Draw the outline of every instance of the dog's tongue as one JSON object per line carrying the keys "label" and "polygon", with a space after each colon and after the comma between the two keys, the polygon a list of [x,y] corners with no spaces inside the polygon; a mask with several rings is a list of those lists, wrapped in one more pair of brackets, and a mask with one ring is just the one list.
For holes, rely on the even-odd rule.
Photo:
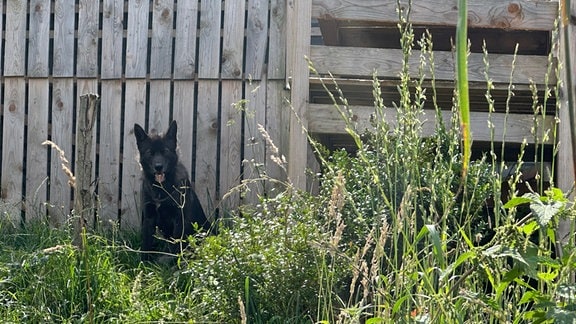
{"label": "dog's tongue", "polygon": [[156,173],[155,176],[155,181],[159,183],[161,183],[165,181],[165,174],[163,173]]}

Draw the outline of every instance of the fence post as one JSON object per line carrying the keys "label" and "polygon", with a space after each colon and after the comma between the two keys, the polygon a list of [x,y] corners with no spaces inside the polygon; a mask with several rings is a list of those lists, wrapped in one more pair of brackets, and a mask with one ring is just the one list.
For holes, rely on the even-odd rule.
{"label": "fence post", "polygon": [[73,215],[79,218],[74,229],[75,232],[74,241],[75,246],[83,247],[82,234],[86,228],[92,228],[94,224],[94,211],[95,206],[93,197],[92,176],[92,169],[93,165],[91,157],[94,133],[94,127],[99,97],[97,94],[85,94],[80,96],[80,104],[78,108],[76,127],[76,147],[75,170],[74,209]]}

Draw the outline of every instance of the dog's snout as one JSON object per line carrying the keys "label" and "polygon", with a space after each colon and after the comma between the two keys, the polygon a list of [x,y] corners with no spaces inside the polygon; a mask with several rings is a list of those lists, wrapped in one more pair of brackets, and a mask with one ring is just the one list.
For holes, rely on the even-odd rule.
{"label": "dog's snout", "polygon": [[155,163],[154,166],[155,171],[160,172],[164,171],[163,170],[163,164],[159,163]]}

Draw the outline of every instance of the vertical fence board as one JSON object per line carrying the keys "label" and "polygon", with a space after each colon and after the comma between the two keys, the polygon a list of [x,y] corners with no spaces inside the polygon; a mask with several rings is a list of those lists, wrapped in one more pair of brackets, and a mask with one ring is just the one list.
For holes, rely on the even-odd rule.
{"label": "vertical fence board", "polygon": [[100,220],[105,223],[109,221],[117,222],[118,217],[119,204],[118,199],[118,186],[120,182],[120,176],[119,172],[120,166],[120,139],[122,84],[120,80],[107,80],[102,82],[101,86],[100,113],[100,123],[98,179],[98,193],[101,206],[100,213]]}
{"label": "vertical fence board", "polygon": [[28,51],[28,76],[33,77],[47,77],[49,72],[48,63],[48,58],[50,20],[50,3],[44,0],[32,0],[30,3],[30,7]]}
{"label": "vertical fence board", "polygon": [[148,29],[150,1],[146,0],[129,0],[128,5],[128,14],[126,48],[126,62],[125,73],[127,78],[142,78],[146,77],[147,69],[148,45]]}
{"label": "vertical fence board", "polygon": [[[238,207],[239,199],[239,194],[237,186],[240,184],[241,177],[242,137],[242,113],[241,100],[243,97],[242,91],[243,85],[242,81],[224,80],[222,83],[221,114],[220,129],[221,134],[220,155],[220,161],[219,165],[220,171],[219,197],[227,195],[227,199],[223,199],[221,208],[225,211],[234,209]],[[231,191],[234,187],[235,191]]]}
{"label": "vertical fence board", "polygon": [[247,36],[246,57],[246,69],[245,73],[250,76],[252,80],[260,80],[264,77],[262,73],[265,73],[267,45],[268,39],[268,1],[250,0],[248,2]]}
{"label": "vertical fence board", "polygon": [[[80,96],[87,94],[98,94],[99,92],[98,84],[98,80],[94,79],[77,79],[76,84],[77,90],[75,104],[77,110],[81,103]],[[92,150],[91,148],[92,156],[92,161],[96,161],[96,142],[94,139]],[[93,164],[92,167],[92,179],[95,179],[95,172],[97,165]],[[74,165],[74,173],[76,173],[77,166]],[[72,125],[75,129],[76,124]]]}
{"label": "vertical fence board", "polygon": [[168,129],[169,123],[171,99],[171,90],[170,92],[171,85],[169,80],[150,80],[150,87],[149,120],[149,130],[155,129],[159,132],[163,133]]}
{"label": "vertical fence board", "polygon": [[79,77],[96,77],[98,74],[98,44],[99,22],[99,7],[100,1],[88,0],[79,0],[78,5],[79,11],[78,16],[79,22],[78,27],[77,52],[77,60],[76,75]]}
{"label": "vertical fence board", "polygon": [[121,210],[121,227],[139,230],[140,226],[140,217],[141,213],[140,204],[141,175],[140,166],[138,160],[138,151],[134,134],[133,127],[136,122],[145,128],[146,96],[146,80],[127,80],[125,88],[124,123],[124,140],[122,159],[122,177]]}
{"label": "vertical fence board", "polygon": [[244,34],[245,14],[245,7],[246,1],[235,1],[231,3],[227,3],[224,9],[224,23],[223,34],[222,57],[221,61],[222,65],[222,78],[229,79],[239,79],[243,77]]}
{"label": "vertical fence board", "polygon": [[[62,78],[53,80],[52,93],[52,115],[51,140],[59,146],[63,151],[69,163],[67,167],[72,169],[73,145],[73,140],[72,136],[73,132],[74,88],[74,80],[70,78]],[[49,211],[50,223],[56,226],[64,224],[71,209],[71,189],[68,175],[64,172],[59,153],[52,150],[50,165],[50,198]]]}
{"label": "vertical fence board", "polygon": [[[266,168],[267,174],[274,179],[285,181],[287,175],[284,163],[277,164],[287,155],[288,149],[288,137],[289,131],[288,127],[290,118],[290,109],[286,100],[286,92],[284,89],[284,79],[272,81],[268,80],[267,87],[266,112],[266,130],[272,141],[278,150],[278,152],[273,152],[269,149],[266,150]],[[280,189],[276,183],[272,183],[273,188],[266,188],[270,192],[271,189]],[[272,154],[276,157],[275,161],[272,160]]]}
{"label": "vertical fence board", "polygon": [[196,68],[196,41],[197,31],[198,1],[179,1],[177,5],[176,20],[175,43],[174,76],[175,79],[193,79]]}
{"label": "vertical fence board", "polygon": [[11,14],[6,15],[5,40],[5,44],[9,44],[5,47],[4,68],[3,76],[25,76],[26,26],[27,1],[6,1],[6,11]]}
{"label": "vertical fence board", "polygon": [[285,79],[286,59],[286,0],[271,0],[270,7],[270,22],[268,48],[268,80]]}
{"label": "vertical fence board", "polygon": [[74,48],[74,38],[75,0],[55,0],[54,9],[53,54],[52,70],[53,76],[72,77],[74,72],[75,55]]}
{"label": "vertical fence board", "polygon": [[201,1],[200,23],[199,38],[199,51],[198,74],[199,78],[213,79],[217,79],[219,75],[220,61],[220,36],[221,14],[221,1],[217,0],[218,1]]}
{"label": "vertical fence board", "polygon": [[198,93],[197,100],[198,104],[197,123],[197,134],[195,176],[195,188],[201,202],[207,214],[213,213],[215,206],[216,183],[217,151],[218,147],[217,143],[219,123],[218,122],[218,104],[219,84],[218,80],[203,80],[198,82]]}
{"label": "vertical fence board", "polygon": [[246,194],[246,203],[257,203],[258,199],[258,195],[264,194],[264,183],[260,181],[253,181],[253,179],[259,179],[264,172],[266,156],[265,143],[264,138],[258,129],[258,125],[265,126],[266,116],[265,108],[266,104],[266,81],[253,81],[246,85],[246,92],[245,97],[247,101],[244,125],[244,158],[247,162],[244,166],[244,179],[251,181]]}
{"label": "vertical fence board", "polygon": [[194,103],[195,81],[182,81],[174,81],[173,112],[172,118],[178,122],[178,141],[180,157],[181,161],[186,167],[189,172],[193,171],[192,159],[193,155],[194,122]]}
{"label": "vertical fence board", "polygon": [[28,102],[27,129],[26,140],[27,144],[26,161],[26,199],[25,204],[26,220],[37,218],[43,218],[46,211],[44,207],[47,197],[48,173],[47,166],[48,148],[41,144],[48,139],[49,95],[49,83],[47,79],[30,79],[28,83]]}
{"label": "vertical fence board", "polygon": [[157,0],[153,2],[152,28],[151,49],[150,77],[154,79],[167,79],[171,77],[172,65],[172,43],[173,39],[172,35],[173,25],[173,12],[174,4],[173,0]]}
{"label": "vertical fence board", "polygon": [[114,0],[103,0],[103,7],[102,30],[101,77],[104,79],[121,78],[122,74],[123,52],[122,53],[124,22],[123,24],[124,14],[124,1]]}
{"label": "vertical fence board", "polygon": [[4,102],[2,148],[2,167],[0,196],[2,200],[2,211],[6,212],[11,220],[15,222],[21,222],[21,214],[23,194],[22,189],[23,184],[24,156],[25,104],[25,87],[26,83],[24,78],[4,78]]}

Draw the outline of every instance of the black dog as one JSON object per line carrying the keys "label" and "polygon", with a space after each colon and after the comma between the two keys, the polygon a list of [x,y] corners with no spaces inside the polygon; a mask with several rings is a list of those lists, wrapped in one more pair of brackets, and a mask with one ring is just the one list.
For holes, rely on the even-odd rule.
{"label": "black dog", "polygon": [[[196,194],[192,188],[186,168],[178,159],[177,148],[177,126],[176,121],[172,121],[167,132],[164,136],[148,135],[140,125],[134,124],[134,131],[140,156],[140,162],[142,169],[142,187],[141,191],[142,207],[142,251],[161,251],[162,241],[168,241],[174,239],[185,239],[190,235],[195,233],[195,229],[209,231],[211,226],[204,212]],[[173,253],[179,252],[178,244],[169,244],[169,251]],[[151,260],[151,255],[143,252],[142,260]],[[155,237],[157,231],[167,240],[160,240]]]}

